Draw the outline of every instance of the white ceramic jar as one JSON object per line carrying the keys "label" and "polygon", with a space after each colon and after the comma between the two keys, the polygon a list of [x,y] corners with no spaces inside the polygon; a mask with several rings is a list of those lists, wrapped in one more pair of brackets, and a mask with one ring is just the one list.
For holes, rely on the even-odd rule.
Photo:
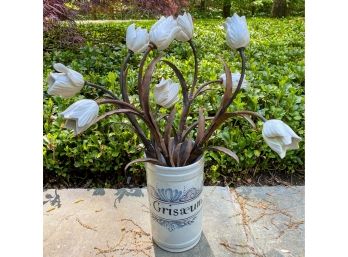
{"label": "white ceramic jar", "polygon": [[151,224],[153,240],[158,246],[165,250],[172,252],[182,252],[193,248],[200,240],[202,229],[202,218],[203,214],[202,207],[203,202],[202,198],[203,184],[204,158],[202,157],[196,162],[190,165],[181,167],[168,167],[160,166],[149,163],[145,164],[146,170],[148,195],[151,218]]}

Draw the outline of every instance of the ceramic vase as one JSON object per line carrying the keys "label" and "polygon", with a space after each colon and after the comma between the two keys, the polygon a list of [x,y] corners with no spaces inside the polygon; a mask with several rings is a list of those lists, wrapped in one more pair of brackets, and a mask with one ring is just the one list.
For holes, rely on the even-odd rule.
{"label": "ceramic vase", "polygon": [[193,248],[200,240],[202,230],[203,202],[202,195],[203,183],[204,159],[203,157],[191,165],[180,167],[168,167],[160,166],[149,163],[145,164],[146,170],[147,184],[151,223],[153,241],[162,249],[172,252],[182,252]]}

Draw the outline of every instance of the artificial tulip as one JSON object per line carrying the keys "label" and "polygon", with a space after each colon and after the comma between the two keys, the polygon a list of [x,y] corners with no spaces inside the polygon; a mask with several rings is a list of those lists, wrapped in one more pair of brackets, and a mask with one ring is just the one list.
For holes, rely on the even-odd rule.
{"label": "artificial tulip", "polygon": [[155,100],[158,105],[160,105],[165,108],[169,108],[172,106],[179,100],[178,95],[179,90],[179,86],[176,82],[175,84],[171,79],[166,80],[162,78],[159,84],[156,85],[154,92]]}
{"label": "artificial tulip", "polygon": [[[241,75],[240,73],[232,73],[232,91],[234,92],[236,89],[240,79]],[[245,76],[244,78],[241,85],[241,89],[246,89],[248,85],[248,83],[246,79],[245,80]],[[226,75],[225,73],[220,76],[220,80],[222,80],[224,86],[226,86]]]}
{"label": "artificial tulip", "polygon": [[131,24],[127,29],[126,38],[126,44],[128,48],[132,51],[136,53],[139,53],[143,52],[147,49],[149,42],[149,35],[146,29],[136,28],[135,29],[135,24]]}
{"label": "artificial tulip", "polygon": [[175,38],[177,33],[182,29],[177,25],[177,21],[171,16],[167,17],[166,18],[162,16],[151,28],[150,31],[150,42],[154,44],[157,48],[158,50],[162,50],[166,49]]}
{"label": "artificial tulip", "polygon": [[226,31],[226,38],[228,46],[229,46],[233,49],[245,48],[249,43],[250,39],[249,31],[248,30],[245,16],[240,17],[236,14],[235,14],[231,17],[227,18],[225,24],[224,22],[224,27]]}
{"label": "artificial tulip", "polygon": [[278,153],[279,156],[283,159],[285,156],[287,150],[295,149],[299,149],[299,143],[301,139],[289,126],[280,120],[269,120],[265,122],[263,126],[262,135],[264,139],[271,149]]}
{"label": "artificial tulip", "polygon": [[180,31],[177,33],[175,38],[180,41],[186,42],[187,41],[193,38],[193,23],[192,18],[190,14],[185,12],[184,15],[179,15],[177,18],[177,23],[180,28]]}
{"label": "artificial tulip", "polygon": [[57,63],[53,65],[55,70],[60,73],[51,73],[48,77],[48,85],[49,87],[47,91],[48,95],[60,96],[64,98],[68,98],[73,96],[77,94],[81,90],[84,85],[84,81],[83,76],[79,73],[74,70],[67,68],[64,64]]}
{"label": "artificial tulip", "polygon": [[88,99],[84,99],[76,102],[67,108],[65,111],[61,113],[66,121],[65,127],[74,131],[75,136],[79,134],[84,131],[92,125],[98,116],[99,108],[98,104],[93,100]]}

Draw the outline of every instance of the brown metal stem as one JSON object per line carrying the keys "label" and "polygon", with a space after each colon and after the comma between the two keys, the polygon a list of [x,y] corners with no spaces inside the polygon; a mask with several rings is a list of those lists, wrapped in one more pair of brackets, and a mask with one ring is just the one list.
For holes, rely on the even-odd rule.
{"label": "brown metal stem", "polygon": [[194,146],[192,150],[192,154],[189,160],[190,161],[192,161],[200,155],[202,151],[200,149],[202,145],[203,144],[207,141],[217,128],[225,121],[228,116],[229,118],[229,114],[226,114],[226,111],[238,93],[240,89],[245,75],[246,63],[246,59],[244,53],[244,48],[239,48],[238,51],[241,57],[242,61],[242,68],[240,79],[238,83],[238,85],[234,93],[227,103],[226,105],[222,106],[221,110],[219,112],[218,116],[214,117],[214,118],[211,124],[207,130],[201,141],[194,145]]}
{"label": "brown metal stem", "polygon": [[104,87],[100,85],[99,85],[89,82],[86,81],[85,84],[87,86],[89,86],[100,90],[109,95],[114,99],[118,99],[118,98],[115,94],[108,90]]}
{"label": "brown metal stem", "polygon": [[198,88],[194,94],[190,99],[190,101],[193,101],[202,91],[205,87],[211,84],[216,83],[222,83],[222,80],[213,80],[215,81],[210,81],[203,84]]}
{"label": "brown metal stem", "polygon": [[242,61],[242,68],[241,75],[239,80],[238,85],[233,95],[228,104],[228,106],[230,105],[236,96],[239,92],[243,81],[245,76],[246,64],[246,59],[244,53],[244,48],[239,48],[238,51],[241,57]]}
{"label": "brown metal stem", "polygon": [[236,112],[232,112],[231,114],[240,115],[251,115],[259,118],[264,122],[265,122],[268,120],[260,114],[255,112],[249,111],[234,111]]}
{"label": "brown metal stem", "polygon": [[102,104],[113,104],[117,106],[125,107],[134,111],[142,115],[143,115],[143,112],[139,110],[135,107],[132,105],[121,100],[109,99],[100,99],[96,101],[99,105]]}
{"label": "brown metal stem", "polygon": [[192,49],[194,57],[194,75],[193,82],[191,86],[190,94],[190,98],[193,95],[194,89],[196,85],[197,81],[198,71],[198,61],[196,49],[192,40],[191,38],[189,41],[188,41]]}
{"label": "brown metal stem", "polygon": [[150,43],[147,50],[145,52],[141,61],[139,65],[138,78],[138,88],[139,100],[141,107],[143,107],[143,103],[141,97],[143,89],[142,88],[143,72],[143,68],[146,60],[148,56],[152,49],[154,49],[154,46]]}
{"label": "brown metal stem", "polygon": [[[120,74],[120,85],[121,89],[122,97],[125,102],[130,103],[126,84],[127,84],[125,71],[128,63],[133,53],[133,52],[129,50],[127,55],[123,63],[122,64]],[[131,123],[134,127],[142,142],[143,142],[146,149],[151,152],[154,152],[154,147],[151,143],[147,138],[144,132],[137,121],[133,114],[127,113],[126,114]]]}

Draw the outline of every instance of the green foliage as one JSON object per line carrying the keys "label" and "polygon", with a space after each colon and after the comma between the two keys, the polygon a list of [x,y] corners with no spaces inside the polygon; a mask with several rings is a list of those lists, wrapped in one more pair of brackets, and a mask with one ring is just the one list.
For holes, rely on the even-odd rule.
{"label": "green foliage", "polygon": [[[304,18],[277,19],[263,18],[249,18],[248,23],[251,39],[250,45],[246,48],[247,64],[246,78],[249,84],[248,89],[240,93],[229,110],[245,110],[258,111],[268,119],[274,118],[283,120],[304,140]],[[125,116],[114,116],[95,125],[81,135],[74,137],[72,132],[63,129],[63,121],[59,114],[75,101],[84,97],[93,99],[100,95],[98,91],[84,88],[82,94],[70,99],[63,99],[44,94],[44,139],[43,156],[45,173],[68,179],[78,170],[87,170],[94,174],[108,173],[123,179],[123,168],[130,160],[143,157],[142,146],[129,126]],[[221,181],[222,176],[233,176],[251,171],[256,172],[274,170],[292,173],[304,168],[304,142],[300,142],[300,149],[296,151],[289,151],[283,160],[265,144],[261,136],[262,123],[257,121],[257,129],[251,128],[248,122],[241,118],[234,118],[225,123],[211,139],[209,144],[224,146],[236,152],[240,160],[239,164],[229,157],[215,152],[206,152],[206,177],[213,182]],[[120,96],[119,84],[118,82],[120,65],[127,52],[124,40],[126,28],[131,22],[116,22],[118,23],[80,24],[79,28],[86,40],[85,46],[75,49],[61,49],[57,43],[51,41],[50,50],[44,53],[44,93],[47,89],[46,77],[52,69],[53,62],[61,62],[82,73],[86,80],[104,85]],[[199,83],[217,79],[223,71],[223,66],[217,57],[221,56],[228,64],[233,72],[240,72],[240,60],[237,53],[230,50],[225,42],[225,33],[222,26],[223,20],[206,20],[195,20],[195,36],[194,41],[198,49],[199,59]],[[189,84],[192,80],[194,60],[189,45],[173,42],[165,57],[180,68]],[[204,107],[206,116],[214,114],[219,105],[223,90],[215,84],[216,91],[208,91],[198,97],[192,108],[193,117],[189,122],[195,121],[198,117],[198,107]],[[135,55],[131,61],[131,66],[128,72],[128,84],[131,101],[137,103],[137,93],[136,89],[137,71],[140,55]],[[176,79],[169,67],[162,64],[154,74],[153,85],[162,77]],[[135,22],[139,26],[150,28],[154,21]],[[139,174],[143,169],[134,167],[130,172]],[[108,107],[103,107],[101,111],[106,111]],[[166,113],[163,109],[159,113]]]}

